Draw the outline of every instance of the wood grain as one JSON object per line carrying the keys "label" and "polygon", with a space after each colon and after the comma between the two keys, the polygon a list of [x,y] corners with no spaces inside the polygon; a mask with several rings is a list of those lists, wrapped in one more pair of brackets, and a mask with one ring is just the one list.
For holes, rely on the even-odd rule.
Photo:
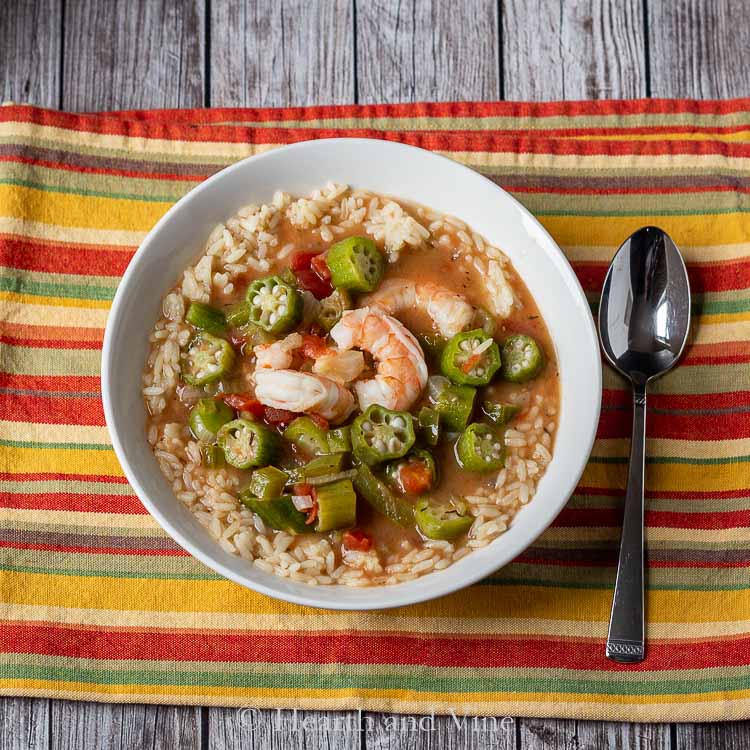
{"label": "wood grain", "polygon": [[554,3],[543,0],[506,0],[502,4],[502,26],[504,89],[506,99],[529,100],[623,98],[641,97],[646,94],[646,58],[641,0],[619,0],[615,3],[604,0],[584,0]]}
{"label": "wood grain", "polygon": [[380,102],[394,102],[497,99],[501,94],[498,34],[498,3],[493,0],[478,0],[474,2],[449,2],[437,0],[409,0],[402,2],[387,0],[360,0],[357,4],[357,62],[358,100],[363,103]]}
{"label": "wood grain", "polygon": [[289,106],[354,102],[353,6],[349,0],[241,0],[237,2],[215,2],[211,4],[211,51],[210,102],[212,106]]}
{"label": "wood grain", "polygon": [[130,750],[134,748],[197,750],[201,749],[201,709],[192,707],[122,704],[106,704],[65,701],[52,701],[50,714],[51,732],[51,750]]}
{"label": "wood grain", "polygon": [[709,750],[714,749],[719,750],[746,750],[750,745],[750,721],[733,722],[709,724],[678,724],[676,729],[677,749],[682,750]]}
{"label": "wood grain", "polygon": [[60,71],[62,6],[60,0],[11,0],[3,3],[0,12],[0,101],[13,101],[17,103],[30,103],[47,107],[60,107]]}
{"label": "wood grain", "polygon": [[82,111],[143,108],[201,107],[204,100],[204,0],[131,0],[115,3],[92,0],[66,0],[64,24],[63,95],[62,105],[65,110]]}
{"label": "wood grain", "polygon": [[581,721],[576,721],[575,747],[585,750],[648,750],[671,750],[670,741],[670,726],[666,724],[648,724]]}
{"label": "wood grain", "polygon": [[747,54],[750,47],[750,4],[745,0],[651,0],[648,4],[649,45],[651,53],[652,96],[664,97],[721,98],[750,96],[750,67],[747,63]]}
{"label": "wood grain", "polygon": [[515,722],[511,718],[444,716],[421,716],[371,713],[366,715],[364,723],[365,737],[365,747],[369,750],[457,750],[515,750]]}
{"label": "wood grain", "polygon": [[242,708],[212,709],[209,715],[209,727],[208,750],[316,750],[321,747],[330,750],[356,750],[362,746],[358,712],[283,711]]}
{"label": "wood grain", "polygon": [[50,711],[50,701],[46,699],[18,698],[3,698],[0,702],[0,750],[46,750],[49,746],[50,725],[49,721]]}

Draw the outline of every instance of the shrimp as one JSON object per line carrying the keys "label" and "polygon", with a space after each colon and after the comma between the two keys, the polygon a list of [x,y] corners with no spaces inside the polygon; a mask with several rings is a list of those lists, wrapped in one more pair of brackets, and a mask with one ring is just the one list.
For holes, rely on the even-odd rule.
{"label": "shrimp", "polygon": [[328,378],[311,373],[285,369],[276,370],[262,369],[255,372],[255,396],[261,404],[274,408],[297,412],[317,414],[334,423],[338,423],[346,419],[355,407],[354,397],[348,389]]}
{"label": "shrimp", "polygon": [[423,353],[416,339],[401,323],[377,306],[366,307],[345,311],[340,320],[329,333],[340,349],[350,349],[354,347],[370,352],[376,363],[376,376],[371,379],[354,382],[360,408],[364,410],[372,404],[378,404],[390,409],[405,410],[412,405],[426,385],[428,372]]}
{"label": "shrimp", "polygon": [[389,314],[396,314],[402,310],[415,307],[425,310],[435,324],[440,334],[446,338],[450,338],[466,328],[472,321],[475,311],[474,307],[461,296],[434,283],[416,283],[406,279],[394,278],[383,283],[377,291],[366,298],[363,304],[377,304]]}
{"label": "shrimp", "polygon": [[282,339],[269,344],[261,344],[254,347],[253,351],[256,357],[256,365],[258,369],[266,369],[277,370],[289,368],[292,364],[294,353],[298,348],[302,346],[303,340],[302,336],[298,333],[292,333]]}
{"label": "shrimp", "polygon": [[305,357],[313,359],[312,372],[328,378],[342,385],[354,381],[365,368],[364,356],[358,351],[344,351],[326,346],[323,340],[314,336],[292,333],[283,339],[269,344],[257,345],[254,349],[257,369],[279,370],[292,368],[295,353],[301,349]]}

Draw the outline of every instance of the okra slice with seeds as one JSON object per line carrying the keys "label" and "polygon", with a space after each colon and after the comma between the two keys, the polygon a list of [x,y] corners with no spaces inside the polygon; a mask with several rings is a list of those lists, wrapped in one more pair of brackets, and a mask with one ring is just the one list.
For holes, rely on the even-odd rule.
{"label": "okra slice with seeds", "polygon": [[217,381],[229,372],[234,364],[235,354],[229,342],[202,330],[192,338],[181,358],[181,372],[182,378],[188,385],[200,386]]}
{"label": "okra slice with seeds", "polygon": [[443,350],[440,361],[441,372],[452,381],[460,385],[469,385],[476,386],[488,384],[501,365],[500,351],[496,342],[480,328],[471,331],[460,333],[453,337]]}
{"label": "okra slice with seeds", "polygon": [[354,236],[341,241],[330,248],[326,255],[326,261],[331,273],[331,282],[338,289],[366,293],[374,291],[382,279],[385,268],[385,259],[372,240],[368,238]]}
{"label": "okra slice with seeds", "polygon": [[475,519],[466,512],[465,503],[453,502],[447,505],[435,504],[423,497],[416,504],[414,514],[417,525],[421,533],[429,539],[442,540],[451,540],[467,532]]}
{"label": "okra slice with seeds", "polygon": [[275,335],[283,334],[295,327],[301,318],[303,310],[302,298],[298,290],[278,276],[271,276],[253,281],[247,290],[246,297],[249,307],[249,321],[266,331]]}
{"label": "okra slice with seeds", "polygon": [[372,465],[388,460],[402,457],[410,450],[415,441],[415,436],[412,416],[407,412],[389,410],[374,403],[362,414],[355,418],[351,426],[351,434],[352,450],[357,458],[368,465]]}
{"label": "okra slice with seeds", "polygon": [[544,364],[544,354],[538,343],[533,337],[523,334],[517,334],[510,337],[504,342],[502,350],[502,365],[501,374],[504,379],[511,382],[522,383],[534,378],[541,370]]}
{"label": "okra slice with seeds", "polygon": [[219,431],[217,438],[219,446],[223,449],[226,461],[229,465],[239,469],[246,469],[258,466],[265,466],[272,463],[278,452],[279,444],[278,434],[261,424],[245,419],[236,419],[224,425]]}
{"label": "okra slice with seeds", "polygon": [[[435,460],[429,451],[419,448],[414,448],[403,458],[389,463],[386,467],[386,476],[401,494],[419,494],[431,490],[438,482],[438,469]],[[419,489],[412,489],[412,486],[419,487]]]}
{"label": "okra slice with seeds", "polygon": [[492,427],[479,423],[473,423],[463,432],[456,445],[455,451],[458,463],[465,471],[483,473],[501,469],[504,465],[505,457],[504,439],[501,433]]}
{"label": "okra slice with seeds", "polygon": [[343,289],[337,289],[330,295],[320,300],[316,315],[316,322],[326,331],[330,331],[338,322],[345,310],[351,309],[352,305],[351,297],[347,291]]}

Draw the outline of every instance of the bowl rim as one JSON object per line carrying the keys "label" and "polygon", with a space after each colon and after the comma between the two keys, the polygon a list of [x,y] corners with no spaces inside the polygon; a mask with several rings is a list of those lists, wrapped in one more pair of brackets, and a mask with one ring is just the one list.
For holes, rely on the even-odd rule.
{"label": "bowl rim", "polygon": [[[594,442],[601,409],[602,383],[601,357],[596,357],[592,376],[595,398],[590,426],[576,466],[570,470],[567,485],[558,493],[556,502],[550,502],[541,513],[538,529],[521,543],[516,542],[506,547],[501,561],[496,564],[482,565],[455,580],[447,579],[439,591],[405,593],[399,590],[403,584],[373,586],[367,590],[387,592],[386,601],[364,605],[343,598],[334,602],[321,602],[315,595],[318,588],[301,583],[307,590],[303,593],[280,591],[261,581],[249,580],[198,548],[171,523],[141,485],[138,474],[128,460],[115,419],[110,387],[112,360],[116,334],[121,323],[123,301],[130,292],[128,288],[137,274],[139,264],[150,251],[162,228],[185,206],[197,200],[215,183],[226,178],[232,172],[243,169],[247,163],[276,158],[283,151],[303,151],[325,144],[328,148],[337,144],[377,143],[395,150],[417,151],[429,157],[449,163],[451,167],[469,175],[471,179],[484,181],[510,201],[521,214],[545,240],[545,251],[557,255],[557,268],[564,276],[571,293],[588,308],[585,293],[567,258],[551,235],[532,213],[508,192],[478,171],[436,152],[384,138],[343,138],[312,139],[284,145],[239,160],[221,169],[194,187],[171,206],[144,237],[120,280],[107,317],[101,356],[101,385],[105,420],[115,454],[126,478],[141,502],[168,535],[191,555],[215,572],[239,585],[276,599],[319,609],[341,611],[374,611],[416,604],[445,596],[469,587],[508,564],[544,533],[565,506],[578,483],[588,462]],[[584,335],[594,344],[595,351],[600,349],[593,316],[589,315]],[[265,575],[277,577],[275,573]]]}

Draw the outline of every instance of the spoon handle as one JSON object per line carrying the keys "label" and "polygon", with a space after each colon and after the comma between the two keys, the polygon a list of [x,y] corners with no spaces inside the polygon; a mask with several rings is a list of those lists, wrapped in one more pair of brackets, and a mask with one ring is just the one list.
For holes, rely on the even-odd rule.
{"label": "spoon handle", "polygon": [[605,655],[616,662],[631,663],[643,661],[645,655],[644,632],[644,491],[646,407],[646,385],[633,385],[633,421],[630,459],[617,573]]}

